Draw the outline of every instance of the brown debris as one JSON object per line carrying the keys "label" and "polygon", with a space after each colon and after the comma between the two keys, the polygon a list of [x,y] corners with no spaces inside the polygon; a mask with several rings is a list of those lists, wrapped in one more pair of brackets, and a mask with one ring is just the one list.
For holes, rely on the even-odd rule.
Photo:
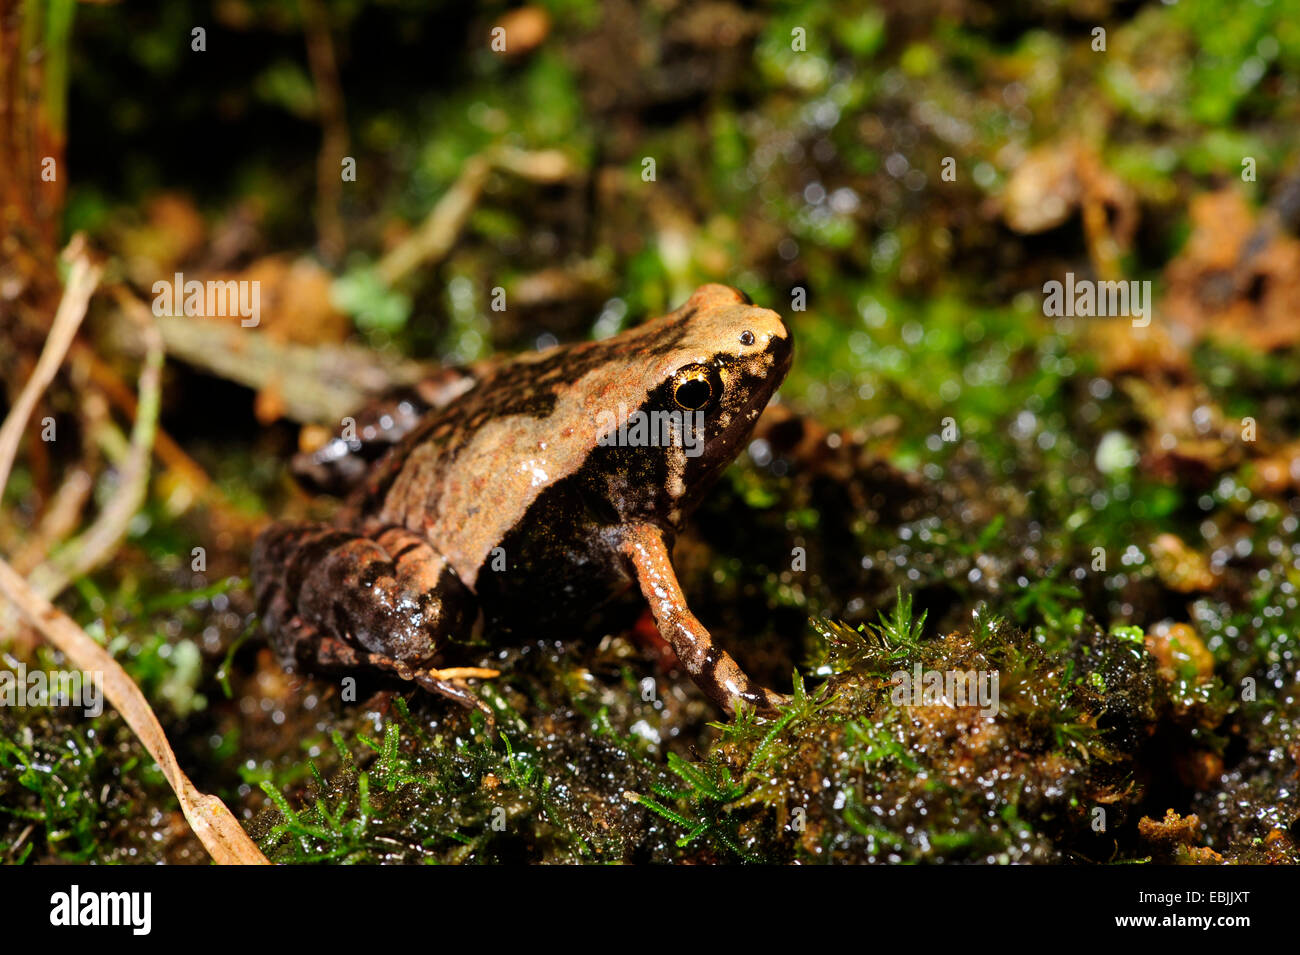
{"label": "brown debris", "polygon": [[1178,593],[1196,593],[1210,590],[1217,583],[1205,555],[1189,547],[1178,535],[1166,532],[1158,535],[1151,543],[1150,548],[1156,572],[1166,586]]}
{"label": "brown debris", "polygon": [[503,14],[493,25],[493,30],[499,28],[504,29],[506,46],[503,52],[508,57],[523,57],[543,44],[550,32],[551,22],[548,12],[542,6],[530,5],[511,10]]}
{"label": "brown debris", "polygon": [[1198,840],[1200,823],[1198,816],[1194,813],[1181,817],[1174,809],[1169,808],[1162,820],[1157,821],[1148,816],[1144,816],[1139,820],[1138,829],[1141,838],[1163,852],[1170,852],[1180,846],[1190,846]]}
{"label": "brown debris", "polygon": [[1111,280],[1120,278],[1118,256],[1131,246],[1138,224],[1137,200],[1133,192],[1123,180],[1105,168],[1095,149],[1077,142],[1043,145],[1029,152],[1012,171],[1000,200],[1002,216],[1009,227],[1022,234],[1039,234],[1062,225],[1077,211],[1081,212],[1092,264],[1100,277]]}
{"label": "brown debris", "polygon": [[1210,790],[1220,781],[1224,771],[1223,759],[1215,753],[1205,750],[1196,750],[1178,755],[1175,766],[1179,780],[1188,787],[1202,792]]}
{"label": "brown debris", "polygon": [[1250,481],[1251,491],[1266,496],[1277,496],[1300,491],[1300,441],[1295,441],[1280,447],[1274,453],[1255,459],[1254,470]]}
{"label": "brown debris", "polygon": [[1196,338],[1209,336],[1265,351],[1288,347],[1300,342],[1300,326],[1295,303],[1300,300],[1300,240],[1279,229],[1270,213],[1258,217],[1238,190],[1228,189],[1195,197],[1190,204],[1191,234],[1185,248],[1166,268],[1167,293],[1160,308],[1170,321],[1188,330]]}
{"label": "brown debris", "polygon": [[1244,456],[1240,424],[1228,420],[1201,385],[1172,385],[1153,375],[1149,378],[1128,377],[1121,385],[1148,424],[1142,463],[1147,473],[1170,482],[1205,483],[1217,475],[1237,465]]}
{"label": "brown debris", "polygon": [[171,278],[172,274],[199,255],[207,242],[208,234],[204,219],[189,197],[174,192],[163,192],[147,200],[144,207],[144,223],[123,231],[118,242],[122,261],[132,281],[146,289],[160,277]]}

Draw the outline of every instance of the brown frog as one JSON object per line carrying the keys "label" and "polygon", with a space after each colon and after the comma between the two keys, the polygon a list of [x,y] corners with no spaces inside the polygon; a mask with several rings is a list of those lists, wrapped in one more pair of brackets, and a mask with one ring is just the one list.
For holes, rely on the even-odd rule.
{"label": "brown frog", "polygon": [[254,588],[264,627],[285,665],[330,670],[374,666],[468,705],[479,705],[464,680],[494,671],[439,667],[451,645],[481,623],[492,633],[570,633],[616,595],[637,583],[663,636],[696,683],[730,715],[740,702],[768,713],[785,699],[750,679],[690,611],[669,560],[672,540],[703,495],[741,448],[790,366],[793,341],[779,316],[725,285],[705,285],[674,312],[606,340],[557,347],[479,368],[472,376],[446,377],[374,405],[321,449],[296,461],[298,471],[335,490],[355,485],[334,525],[276,523],[259,536],[251,562]]}

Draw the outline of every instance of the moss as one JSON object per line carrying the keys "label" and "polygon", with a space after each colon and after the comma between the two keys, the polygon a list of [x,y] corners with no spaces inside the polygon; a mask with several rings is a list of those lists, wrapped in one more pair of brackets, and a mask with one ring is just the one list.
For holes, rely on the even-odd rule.
{"label": "moss", "polygon": [[113,714],[87,721],[79,711],[26,707],[0,707],[0,857],[7,862],[194,862],[205,858],[202,850],[189,833],[163,776],[123,723]]}

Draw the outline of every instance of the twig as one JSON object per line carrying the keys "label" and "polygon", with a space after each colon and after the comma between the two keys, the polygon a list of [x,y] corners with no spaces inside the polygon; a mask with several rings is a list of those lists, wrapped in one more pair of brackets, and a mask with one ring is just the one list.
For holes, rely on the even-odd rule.
{"label": "twig", "polygon": [[[72,359],[83,363],[90,380],[103,391],[109,402],[125,415],[134,420],[138,413],[138,403],[135,393],[128,388],[111,368],[80,342],[76,342],[71,351]],[[181,448],[162,428],[158,427],[155,434],[154,453],[165,466],[183,477],[198,495],[214,494],[221,496],[220,491],[200,465]]]}
{"label": "twig", "polygon": [[93,265],[81,250],[79,239],[74,239],[69,248],[72,258],[68,280],[42,353],[31,376],[0,429],[0,491],[6,486],[22,434],[39,399],[55,376],[85,314],[90,297],[98,282],[101,272],[98,266]]}
{"label": "twig", "polygon": [[457,180],[439,200],[417,230],[383,257],[376,266],[376,271],[385,283],[392,285],[420,266],[441,260],[452,248],[480,195],[492,166],[488,157],[481,154],[469,158],[465,163]]}
{"label": "twig", "polygon": [[384,256],[375,267],[379,275],[388,285],[395,283],[418,267],[431,265],[443,259],[452,248],[484,188],[489,173],[496,168],[533,182],[552,185],[573,175],[573,166],[566,154],[558,150],[528,151],[510,147],[501,147],[487,150],[466,160],[457,180],[439,200],[416,231]]}
{"label": "twig", "polygon": [[[266,859],[220,799],[197,791],[181,769],[157,719],[143,694],[117,662],[68,617],[56,609],[4,560],[0,558],[0,591],[25,619],[80,670],[103,675],[104,692],[166,776],[193,831],[217,863],[267,864]],[[73,555],[61,571],[79,573],[105,559],[119,541],[132,515],[138,510],[147,481],[151,447],[160,400],[160,374],[163,352],[161,337],[151,323],[146,331],[147,355],[141,375],[139,408],[127,461],[122,470],[125,488],[69,552]],[[40,360],[0,432],[0,495],[4,489],[20,435],[37,401],[54,376],[80,322],[100,273],[81,253],[74,253],[69,278]]]}
{"label": "twig", "polygon": [[[231,323],[198,321],[184,317],[163,316],[156,319],[169,355],[214,375],[259,390],[276,381],[285,401],[285,416],[299,422],[335,422],[358,409],[367,399],[401,385],[413,384],[432,372],[433,366],[418,361],[398,360],[358,345],[306,345],[279,341],[259,329],[247,329]],[[125,347],[135,353],[143,351],[135,323],[117,322],[114,330]]]}
{"label": "twig", "polygon": [[70,663],[85,672],[102,674],[105,695],[121,715],[162,771],[172,789],[191,828],[215,861],[220,864],[270,864],[219,797],[199,792],[181,769],[159,722],[141,691],[116,661],[74,622],[37,593],[4,560],[0,559],[0,593],[15,605],[30,624],[63,653]]}
{"label": "twig", "polygon": [[22,549],[14,554],[12,564],[19,573],[25,574],[44,561],[54,543],[64,538],[79,525],[82,512],[94,486],[94,481],[89,471],[79,466],[69,472],[55,494],[36,528],[24,543]]}
{"label": "twig", "polygon": [[322,132],[322,140],[317,163],[317,205],[316,216],[320,251],[328,262],[337,263],[345,250],[345,235],[339,208],[342,186],[340,162],[347,150],[348,139],[343,100],[327,9],[321,0],[300,0],[304,25],[309,66],[312,74]]}
{"label": "twig", "polygon": [[143,322],[147,354],[140,374],[138,410],[132,430],[129,450],[120,470],[120,488],[86,532],[70,542],[28,576],[36,593],[53,598],[72,580],[92,571],[110,557],[126,533],[130,521],[144,503],[148,487],[149,469],[160,403],[161,375],[164,353],[161,336],[151,320]]}
{"label": "twig", "polygon": [[554,184],[568,179],[574,175],[574,166],[567,154],[558,149],[526,150],[513,147],[504,147],[492,153],[491,158],[494,166],[531,182],[543,184]]}

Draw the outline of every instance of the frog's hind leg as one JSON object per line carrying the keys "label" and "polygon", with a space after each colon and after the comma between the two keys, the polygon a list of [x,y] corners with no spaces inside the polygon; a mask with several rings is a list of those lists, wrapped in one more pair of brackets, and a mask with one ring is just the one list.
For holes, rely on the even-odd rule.
{"label": "frog's hind leg", "polygon": [[671,645],[678,659],[699,687],[730,715],[734,715],[737,705],[742,702],[766,713],[773,713],[787,698],[754,682],[733,658],[714,643],[708,631],[690,611],[670,561],[670,557],[661,530],[650,526],[634,525],[620,529],[622,551],[631,562],[641,589],[662,635]]}
{"label": "frog's hind leg", "polygon": [[264,625],[282,662],[314,669],[341,670],[367,666],[389,672],[457,702],[489,710],[473,696],[464,682],[465,678],[495,676],[497,671],[475,668],[436,670],[430,666],[445,643],[467,630],[474,600],[448,563],[427,540],[401,527],[385,528],[372,538],[322,524],[277,524],[261,534],[254,548],[252,565],[255,594]]}

